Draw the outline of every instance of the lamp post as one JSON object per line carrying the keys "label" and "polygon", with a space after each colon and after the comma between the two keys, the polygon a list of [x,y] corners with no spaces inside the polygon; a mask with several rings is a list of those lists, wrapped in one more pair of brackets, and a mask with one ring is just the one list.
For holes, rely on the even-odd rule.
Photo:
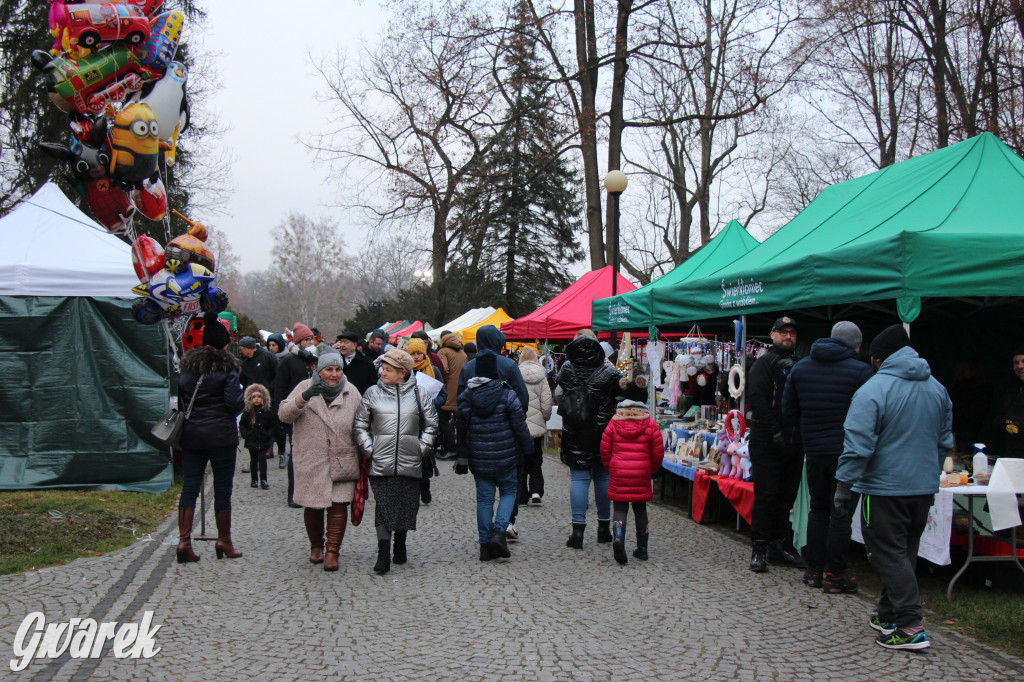
{"label": "lamp post", "polygon": [[617,282],[619,270],[619,197],[628,185],[628,176],[620,170],[612,170],[607,173],[604,179],[604,185],[609,194],[610,199],[614,202],[614,207],[612,225],[612,266],[613,270],[612,295],[617,295]]}

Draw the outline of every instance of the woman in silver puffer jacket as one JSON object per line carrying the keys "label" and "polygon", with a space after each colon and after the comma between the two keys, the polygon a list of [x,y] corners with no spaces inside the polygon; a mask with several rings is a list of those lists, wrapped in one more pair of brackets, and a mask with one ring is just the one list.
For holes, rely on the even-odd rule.
{"label": "woman in silver puffer jacket", "polygon": [[353,436],[363,456],[369,459],[369,480],[375,501],[375,523],[378,540],[378,558],[373,570],[380,574],[390,571],[392,532],[394,536],[394,564],[404,564],[407,558],[406,547],[407,532],[415,529],[420,497],[419,484],[423,466],[433,466],[432,454],[438,436],[438,417],[429,395],[425,389],[417,387],[413,371],[414,361],[406,351],[391,349],[381,357],[380,380],[366,392],[356,413],[353,430]]}

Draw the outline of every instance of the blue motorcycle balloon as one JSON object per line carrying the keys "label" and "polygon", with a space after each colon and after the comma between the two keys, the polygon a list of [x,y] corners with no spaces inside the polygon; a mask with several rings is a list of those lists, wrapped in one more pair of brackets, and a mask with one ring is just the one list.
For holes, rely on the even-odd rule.
{"label": "blue motorcycle balloon", "polygon": [[174,272],[167,269],[163,269],[154,274],[148,283],[141,283],[131,290],[142,297],[134,301],[132,309],[135,319],[142,324],[155,324],[163,319],[210,312],[220,313],[227,308],[228,298],[225,292],[212,284],[214,277],[210,270],[200,264],[190,263],[180,267]]}

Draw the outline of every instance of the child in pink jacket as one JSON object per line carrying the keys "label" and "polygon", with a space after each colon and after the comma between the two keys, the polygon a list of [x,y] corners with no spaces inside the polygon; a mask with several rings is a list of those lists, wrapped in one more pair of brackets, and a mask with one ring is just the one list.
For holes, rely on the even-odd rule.
{"label": "child in pink jacket", "polygon": [[664,454],[663,438],[655,422],[650,416],[644,403],[626,400],[619,404],[616,414],[609,423],[602,436],[601,453],[604,466],[609,473],[608,497],[613,503],[613,553],[618,564],[626,564],[625,541],[625,524],[630,503],[632,503],[637,533],[637,547],[632,556],[647,561],[649,532],[646,503],[653,498],[652,478],[660,468]]}

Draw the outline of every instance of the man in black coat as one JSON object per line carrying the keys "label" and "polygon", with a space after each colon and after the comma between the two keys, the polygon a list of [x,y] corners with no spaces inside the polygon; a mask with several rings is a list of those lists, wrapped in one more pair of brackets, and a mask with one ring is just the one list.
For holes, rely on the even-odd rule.
{"label": "man in black coat", "polygon": [[832,510],[836,486],[835,476],[844,441],[844,423],[853,395],[872,375],[871,367],[858,358],[863,334],[853,322],[840,321],[832,328],[831,337],[816,340],[811,348],[810,355],[797,363],[791,371],[783,392],[783,414],[788,422],[799,426],[806,457],[807,478],[810,501],[807,530],[807,568],[802,581],[813,588],[823,587],[827,594],[853,593],[858,590],[855,578],[846,574],[846,556],[851,534],[852,515],[858,496],[853,496],[852,504]]}
{"label": "man in black coat", "polygon": [[253,384],[261,384],[270,391],[273,389],[276,375],[277,360],[271,352],[261,347],[253,336],[246,336],[238,341],[239,352],[242,357],[240,379],[243,390]]}
{"label": "man in black coat", "polygon": [[767,563],[802,568],[806,564],[792,546],[792,527],[789,516],[798,492],[803,470],[803,457],[795,427],[785,424],[782,413],[783,392],[788,375],[793,366],[798,327],[792,317],[785,316],[776,320],[771,331],[773,346],[757,358],[750,370],[747,388],[751,412],[749,448],[754,486],[754,498],[751,523],[752,555],[749,568],[755,572],[767,571]]}
{"label": "man in black coat", "polygon": [[[282,401],[288,397],[295,386],[312,375],[311,359],[315,362],[315,357],[309,350],[315,343],[313,332],[303,323],[295,323],[292,335],[293,344],[286,355],[279,363],[272,396],[274,405],[273,410],[276,415]],[[294,487],[294,477],[290,450],[288,454],[282,454],[278,467],[288,469],[288,507],[300,507],[292,499]],[[290,449],[291,446],[291,425],[283,424],[288,435]]]}
{"label": "man in black coat", "polygon": [[354,332],[345,331],[337,336],[337,346],[344,364],[343,371],[347,380],[363,394],[372,386],[376,385],[378,378],[378,372],[372,361],[361,354],[357,349],[357,343],[360,337]]}

